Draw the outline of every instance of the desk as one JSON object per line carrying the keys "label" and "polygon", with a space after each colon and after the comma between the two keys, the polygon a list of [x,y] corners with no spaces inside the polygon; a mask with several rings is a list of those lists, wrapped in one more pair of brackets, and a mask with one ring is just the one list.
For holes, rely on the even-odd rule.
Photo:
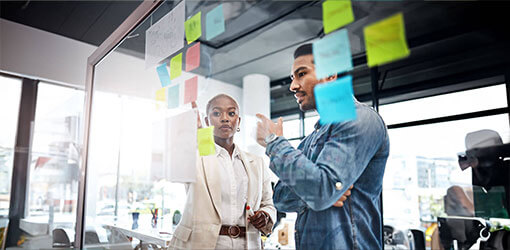
{"label": "desk", "polygon": [[115,230],[123,234],[128,237],[132,237],[140,240],[140,244],[134,249],[142,249],[142,242],[146,243],[159,246],[165,249],[169,247],[172,234],[169,233],[161,234],[158,229],[152,229],[155,231],[147,230],[148,229],[142,230],[135,230],[129,229],[125,227],[114,225],[104,225],[103,228],[110,230]]}

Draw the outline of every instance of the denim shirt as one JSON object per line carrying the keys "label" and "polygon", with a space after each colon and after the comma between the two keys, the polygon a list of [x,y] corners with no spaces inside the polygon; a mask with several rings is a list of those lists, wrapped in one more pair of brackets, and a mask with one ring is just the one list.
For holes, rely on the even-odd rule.
{"label": "denim shirt", "polygon": [[[379,249],[383,248],[380,200],[384,170],[389,153],[389,140],[386,127],[381,117],[370,107],[355,101],[357,116],[356,120],[333,124],[320,125],[319,121],[315,126],[315,131],[304,139],[295,150],[283,136],[278,138],[267,146],[266,153],[270,158],[270,168],[279,178],[273,197],[275,206],[280,212],[297,212],[295,240],[297,249]],[[350,196],[341,208],[332,206],[351,185],[355,185]]]}

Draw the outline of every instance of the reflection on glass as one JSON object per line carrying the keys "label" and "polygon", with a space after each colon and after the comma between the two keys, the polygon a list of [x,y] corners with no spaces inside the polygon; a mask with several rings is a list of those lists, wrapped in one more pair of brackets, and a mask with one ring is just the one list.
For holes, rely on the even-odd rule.
{"label": "reflection on glass", "polygon": [[464,139],[467,133],[482,129],[493,129],[503,135],[508,135],[508,114],[499,115],[412,127],[389,130],[392,150],[386,168],[383,185],[384,225],[393,225],[403,228],[424,230],[440,216],[452,215],[461,216],[473,216],[475,212],[474,205],[477,196],[472,194],[478,192],[472,188],[471,168],[462,171],[458,165],[457,153],[465,151]]}
{"label": "reflection on glass", "polygon": [[[9,78],[0,75],[0,108],[0,115],[2,122],[0,122],[0,202],[0,217],[7,217],[9,212],[10,190],[14,152],[16,131],[21,93],[21,79]],[[4,224],[0,222],[0,229]]]}

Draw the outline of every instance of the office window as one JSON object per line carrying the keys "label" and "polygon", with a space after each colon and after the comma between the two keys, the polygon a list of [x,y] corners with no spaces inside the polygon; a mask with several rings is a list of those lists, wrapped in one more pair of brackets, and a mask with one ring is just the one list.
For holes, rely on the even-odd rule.
{"label": "office window", "polygon": [[26,219],[28,227],[21,229],[36,235],[50,234],[52,232],[44,230],[38,231],[35,225],[46,224],[49,230],[57,227],[73,229],[76,218],[76,205],[77,197],[82,136],[81,135],[82,129],[81,125],[83,116],[84,91],[66,87],[40,82],[38,88],[35,122],[32,143],[31,160],[29,172],[27,211],[29,215]]}
{"label": "office window", "polygon": [[0,217],[7,217],[9,212],[10,190],[13,162],[15,142],[15,137],[17,129],[19,106],[21,95],[21,80],[16,78],[11,78],[0,75],[0,115],[2,122],[0,122],[0,202]]}
{"label": "office window", "polygon": [[[471,167],[463,171],[459,168],[457,154],[466,150],[465,145],[465,137],[467,133],[483,129],[490,129],[499,133],[504,143],[508,143],[510,139],[508,114],[501,114],[425,125],[391,129],[389,131],[391,149],[384,177],[383,189],[384,223],[402,229],[426,229],[439,216],[452,215],[447,207],[452,199],[451,194],[455,193],[460,196],[454,199],[462,198],[467,204],[472,204],[462,211],[454,211],[467,216],[474,213],[473,206],[473,188],[471,184]],[[452,115],[480,110],[481,106],[471,106],[471,102],[479,103],[484,108],[494,108],[505,106],[506,96],[498,92],[504,89],[504,85],[495,86],[428,98],[423,98],[418,101],[410,101],[409,111],[405,110],[407,102],[381,106],[382,113],[387,123],[406,122],[403,118],[414,119],[432,118],[433,114]],[[445,96],[450,98],[451,105],[447,105]],[[437,105],[446,105],[442,111]],[[474,100],[475,95],[478,100]],[[482,102],[487,99],[487,103]],[[416,113],[411,115],[412,111]]]}
{"label": "office window", "polygon": [[424,98],[384,105],[379,106],[379,112],[388,125],[406,122],[459,114],[479,111],[507,107],[505,83],[493,86],[480,88]]}
{"label": "office window", "polygon": [[320,118],[317,112],[315,111],[311,112],[309,112],[305,113],[304,124],[305,136],[311,134],[315,129],[315,125],[319,119]]}
{"label": "office window", "polygon": [[294,115],[283,117],[283,136],[288,139],[299,138],[301,135],[301,121],[298,114],[297,114],[295,115]]}

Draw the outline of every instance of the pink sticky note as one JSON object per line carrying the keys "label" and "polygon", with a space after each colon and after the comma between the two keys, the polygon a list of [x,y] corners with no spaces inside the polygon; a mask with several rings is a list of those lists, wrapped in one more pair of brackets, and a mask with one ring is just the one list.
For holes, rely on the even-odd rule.
{"label": "pink sticky note", "polygon": [[197,99],[197,95],[198,77],[196,76],[193,77],[185,81],[184,96],[184,104],[186,104],[196,100]]}
{"label": "pink sticky note", "polygon": [[200,65],[200,42],[197,42],[192,46],[187,49],[186,56],[186,60],[185,62],[186,66],[185,70],[188,71],[190,71],[196,68]]}

